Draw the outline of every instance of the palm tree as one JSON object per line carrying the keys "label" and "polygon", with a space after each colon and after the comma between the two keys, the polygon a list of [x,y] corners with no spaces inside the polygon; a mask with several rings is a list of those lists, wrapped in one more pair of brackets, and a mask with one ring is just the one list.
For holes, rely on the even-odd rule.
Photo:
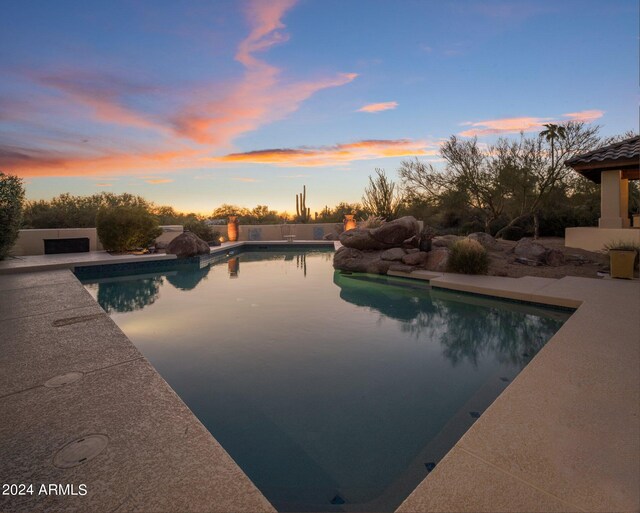
{"label": "palm tree", "polygon": [[566,136],[566,129],[563,125],[552,124],[551,123],[542,125],[547,128],[541,132],[540,136],[545,138],[550,144],[551,148],[551,168],[553,169],[555,164],[554,153],[554,144],[556,139],[564,139]]}
{"label": "palm tree", "polygon": [[[566,135],[566,129],[564,126],[550,123],[542,125],[547,128],[538,134],[550,143],[551,151],[551,173],[555,172],[555,139],[565,139]],[[538,211],[536,210],[533,215],[534,223],[534,239],[537,239],[539,234],[539,226]]]}

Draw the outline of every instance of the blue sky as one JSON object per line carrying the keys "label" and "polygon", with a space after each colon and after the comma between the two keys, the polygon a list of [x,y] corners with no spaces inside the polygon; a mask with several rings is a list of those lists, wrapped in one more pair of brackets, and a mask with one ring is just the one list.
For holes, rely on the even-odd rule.
{"label": "blue sky", "polygon": [[29,199],[49,198],[60,193],[131,192],[185,211],[209,212],[224,202],[252,207],[262,203],[278,210],[294,210],[296,193],[307,185],[307,202],[313,212],[341,201],[359,201],[370,174],[379,166],[393,176],[402,158],[416,157],[438,164],[438,143],[453,134],[489,142],[500,136],[517,136],[520,130],[535,134],[545,122],[579,120],[601,124],[603,136],[638,128],[638,3],[634,0],[588,1],[544,1],[304,0],[176,2],[172,1],[10,1],[4,2],[0,30],[0,170],[24,176]]}

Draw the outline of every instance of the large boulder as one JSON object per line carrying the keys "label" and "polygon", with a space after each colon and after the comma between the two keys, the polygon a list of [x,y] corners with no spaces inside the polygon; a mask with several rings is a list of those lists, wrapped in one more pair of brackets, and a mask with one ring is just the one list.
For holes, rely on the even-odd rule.
{"label": "large boulder", "polygon": [[442,247],[434,249],[427,254],[428,256],[427,260],[424,265],[424,268],[429,271],[438,272],[445,272],[447,269],[448,262],[450,254],[450,250],[447,248]]}
{"label": "large boulder", "polygon": [[484,232],[476,232],[468,235],[468,239],[474,240],[478,242],[487,249],[493,249],[497,247],[497,242],[495,238],[489,234]]}
{"label": "large boulder", "polygon": [[400,248],[392,248],[387,250],[386,250],[381,253],[381,258],[384,260],[394,261],[398,261],[402,260],[406,253],[404,249]]}
{"label": "large boulder", "polygon": [[518,241],[513,250],[514,254],[518,257],[539,262],[544,262],[544,257],[547,251],[546,247],[539,243],[535,242],[531,239],[527,238],[523,238]]}
{"label": "large boulder", "polygon": [[444,235],[442,236],[437,236],[432,239],[432,247],[436,248],[440,247],[449,248],[456,242],[464,238],[464,237],[453,235]]}
{"label": "large boulder", "polygon": [[559,266],[564,265],[565,261],[564,253],[558,249],[548,248],[543,245],[528,238],[522,238],[516,245],[513,251],[516,256],[516,261],[530,265],[540,265]]}
{"label": "large boulder", "polygon": [[402,259],[402,262],[407,265],[421,266],[425,264],[428,258],[428,253],[420,251],[405,255]]}
{"label": "large boulder", "polygon": [[417,269],[417,267],[397,262],[393,262],[391,266],[389,267],[389,271],[397,271],[401,272],[410,273]]}
{"label": "large boulder", "polygon": [[386,274],[393,261],[382,260],[381,255],[382,251],[363,251],[353,248],[342,246],[334,255],[334,259],[333,264],[335,269],[353,272],[359,272],[377,274]]}
{"label": "large boulder", "polygon": [[343,246],[350,248],[361,250],[377,250],[390,248],[393,245],[388,245],[371,237],[371,230],[359,228],[355,228],[344,232],[339,235],[339,240]]}
{"label": "large boulder", "polygon": [[207,242],[204,241],[192,232],[184,232],[172,240],[168,245],[166,249],[166,254],[173,254],[180,258],[186,258],[198,255],[210,253],[210,248]]}
{"label": "large boulder", "polygon": [[376,240],[390,247],[400,246],[406,240],[419,235],[420,228],[417,220],[411,216],[406,216],[401,218],[388,222],[377,228],[371,230],[371,237]]}

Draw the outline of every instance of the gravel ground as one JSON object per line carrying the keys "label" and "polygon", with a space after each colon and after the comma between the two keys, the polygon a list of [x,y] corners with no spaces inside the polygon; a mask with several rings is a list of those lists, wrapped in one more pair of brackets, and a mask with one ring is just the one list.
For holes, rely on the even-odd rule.
{"label": "gravel ground", "polygon": [[580,249],[564,247],[564,238],[544,237],[536,241],[549,248],[557,249],[563,252],[565,256],[565,265],[555,267],[547,266],[531,266],[515,262],[515,256],[512,251],[517,242],[498,240],[498,248],[489,252],[491,259],[488,275],[515,277],[531,276],[555,278],[561,278],[565,276],[573,276],[595,278],[599,278],[598,271],[608,271],[609,259],[605,253],[592,252]]}

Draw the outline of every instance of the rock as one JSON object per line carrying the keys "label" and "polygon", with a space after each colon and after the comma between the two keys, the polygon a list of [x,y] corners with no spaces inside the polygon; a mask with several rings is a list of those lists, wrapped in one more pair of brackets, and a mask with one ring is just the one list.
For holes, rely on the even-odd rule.
{"label": "rock", "polygon": [[540,262],[544,262],[544,258],[547,251],[547,248],[541,244],[534,241],[528,238],[524,238],[517,242],[514,248],[514,254],[518,257],[530,260],[534,260]]}
{"label": "rock", "polygon": [[416,248],[408,248],[410,249],[405,249],[405,253],[408,254],[416,253],[420,251],[420,249]]}
{"label": "rock", "polygon": [[191,232],[184,232],[172,240],[168,245],[166,249],[166,254],[174,254],[179,258],[186,258],[202,254],[210,254],[210,248],[208,244]]}
{"label": "rock", "polygon": [[430,271],[439,272],[445,272],[447,268],[450,252],[449,248],[444,248],[436,248],[431,251],[427,253],[428,257],[424,265],[425,269]]}
{"label": "rock", "polygon": [[428,253],[419,251],[419,252],[408,254],[403,257],[402,260],[403,264],[421,266],[425,264],[428,258]]}
{"label": "rock", "polygon": [[402,242],[401,247],[408,249],[411,248],[418,248],[420,245],[420,240],[418,236],[414,236],[409,238]]}
{"label": "rock", "polygon": [[392,248],[382,252],[381,255],[382,260],[395,261],[400,261],[406,254],[404,249],[400,248]]}
{"label": "rock", "polygon": [[417,267],[400,263],[394,263],[389,267],[388,271],[396,271],[410,273],[417,269]]}
{"label": "rock", "polygon": [[406,240],[418,235],[420,229],[417,220],[411,216],[406,216],[401,218],[388,222],[377,228],[373,229],[370,233],[372,238],[390,247],[398,246]]}
{"label": "rock", "polygon": [[434,248],[441,247],[450,248],[453,244],[459,240],[463,239],[464,237],[453,235],[446,235],[442,236],[437,236],[432,239],[432,245]]}
{"label": "rock", "polygon": [[574,265],[580,266],[590,262],[590,260],[583,256],[578,254],[569,254],[565,255],[565,261],[570,263]]}
{"label": "rock", "polygon": [[557,267],[565,264],[565,260],[563,252],[557,249],[548,249],[544,256],[544,261],[547,265]]}
{"label": "rock", "polygon": [[353,248],[342,246],[334,255],[334,259],[333,264],[336,269],[354,272],[360,272],[376,274],[386,274],[392,262],[386,260],[382,260],[381,255],[382,251],[363,251]]}
{"label": "rock", "polygon": [[339,237],[339,241],[346,247],[361,250],[374,250],[387,249],[394,246],[389,244],[384,243],[372,238],[370,229],[355,228],[344,232]]}
{"label": "rock", "polygon": [[493,249],[497,247],[497,241],[494,237],[487,233],[483,232],[476,232],[469,235],[468,236],[469,239],[474,240],[478,242],[487,249]]}
{"label": "rock", "polygon": [[524,257],[515,257],[515,262],[531,266],[537,266],[542,265],[542,264],[539,260],[526,258]]}

